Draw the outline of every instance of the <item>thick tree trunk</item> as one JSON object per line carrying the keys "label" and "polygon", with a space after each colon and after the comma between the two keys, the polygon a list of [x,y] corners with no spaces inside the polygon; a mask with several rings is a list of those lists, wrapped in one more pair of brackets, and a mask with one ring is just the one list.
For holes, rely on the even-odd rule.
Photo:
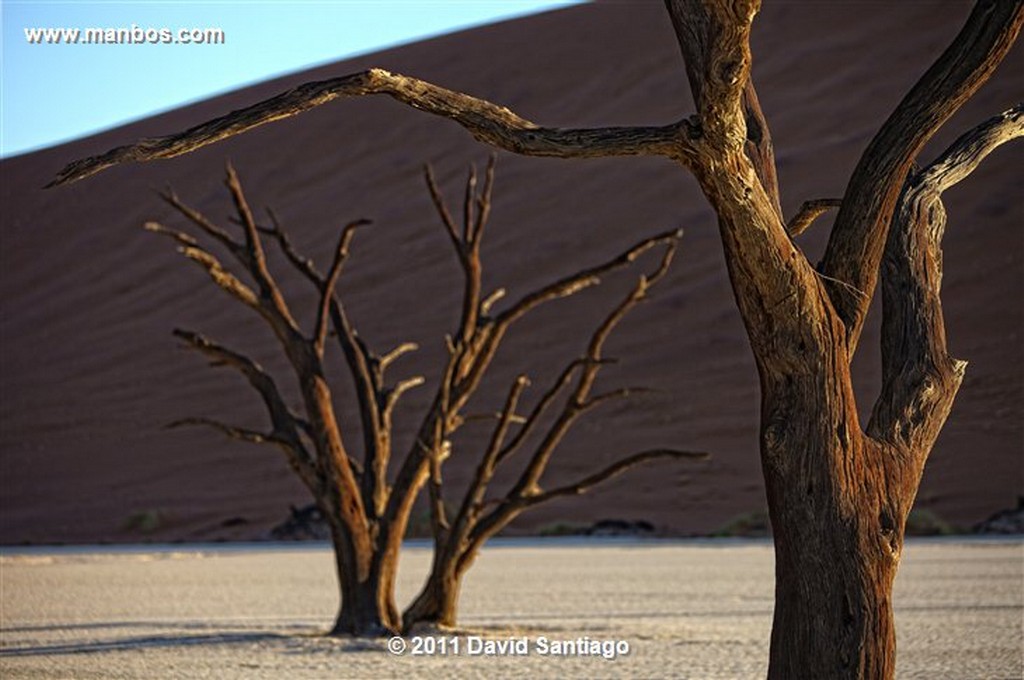
{"label": "thick tree trunk", "polygon": [[455,626],[457,617],[458,598],[460,593],[462,576],[451,569],[434,570],[417,597],[405,612],[403,619],[403,628],[407,631],[416,624],[427,624],[444,628],[451,628]]}
{"label": "thick tree trunk", "polygon": [[[893,466],[882,464],[882,448],[858,432],[845,437],[843,419],[823,419],[812,432],[796,432],[780,451],[788,462],[783,466],[772,465],[771,446],[780,446],[780,441],[764,441],[762,447],[769,507],[774,533],[776,564],[775,604],[768,678],[893,678],[895,667],[895,634],[892,605],[892,588],[900,558],[906,513],[912,501],[904,495],[905,485],[894,485],[886,476]],[[912,488],[916,489],[916,475],[912,475]]]}
{"label": "thick tree trunk", "polygon": [[[333,525],[331,530],[341,599],[339,612],[330,634],[371,637],[395,634],[401,629],[401,619],[393,597],[398,555],[396,550],[387,549],[368,555],[355,555],[353,545],[343,529]],[[360,563],[367,566],[360,568]]]}
{"label": "thick tree trunk", "polygon": [[898,564],[898,555],[881,555],[877,549],[860,549],[871,538],[859,526],[876,523],[866,512],[851,518],[842,518],[833,512],[808,531],[783,521],[775,524],[776,577],[775,602],[768,678],[774,679],[823,678],[893,678],[895,668],[895,634],[892,605],[892,586]]}

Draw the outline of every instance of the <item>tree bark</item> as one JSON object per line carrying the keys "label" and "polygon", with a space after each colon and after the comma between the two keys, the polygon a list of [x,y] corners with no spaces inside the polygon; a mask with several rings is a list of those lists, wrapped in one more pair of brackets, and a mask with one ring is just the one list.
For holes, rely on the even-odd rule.
{"label": "tree bark", "polygon": [[[884,464],[881,447],[867,438],[845,431],[843,426],[854,414],[832,413],[833,419],[795,421],[781,439],[763,432],[762,449],[768,503],[773,528],[776,560],[775,602],[768,678],[893,678],[895,666],[895,637],[891,593],[901,551],[903,526],[909,506],[901,484],[894,484],[893,470]],[[795,409],[814,409],[815,402],[843,403],[837,385],[810,380],[806,390],[771,393]]]}
{"label": "tree bark", "polygon": [[435,558],[435,565],[427,581],[415,599],[406,609],[403,616],[403,630],[409,632],[416,625],[424,624],[441,628],[453,628],[456,624],[459,597],[463,573],[453,568],[452,563],[438,564]]}
{"label": "tree bark", "polygon": [[[1014,41],[1022,20],[1021,4],[980,2],[955,41],[904,100],[868,148],[845,196],[821,271],[814,270],[791,241],[830,202],[808,206],[787,226],[778,215],[771,176],[763,167],[770,157],[751,153],[750,122],[749,29],[758,4],[668,0],[699,113],[693,124],[702,131],[687,162],[716,212],[732,286],[749,338],[762,385],[761,455],[776,551],[776,596],[769,670],[769,678],[894,678],[895,640],[891,590],[899,563],[906,517],[914,499],[927,455],[950,409],[964,366],[946,355],[938,288],[941,266],[936,207],[918,196],[937,193],[933,188],[903,190],[904,209],[895,210],[911,163],[927,139],[987,79]],[[885,385],[866,433],[859,424],[849,367],[884,253],[888,278],[883,336]],[[934,172],[911,178],[927,185]]]}
{"label": "tree bark", "polygon": [[360,569],[358,556],[353,553],[353,543],[340,522],[331,521],[331,530],[341,602],[338,615],[330,634],[372,637],[394,634],[401,629],[401,618],[393,596],[398,557],[397,551],[388,549],[377,551],[370,556],[368,569]]}

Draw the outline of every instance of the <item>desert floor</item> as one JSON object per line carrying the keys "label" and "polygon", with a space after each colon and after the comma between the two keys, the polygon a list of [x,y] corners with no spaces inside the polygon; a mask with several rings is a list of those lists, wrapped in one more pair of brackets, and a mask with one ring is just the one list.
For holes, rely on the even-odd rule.
{"label": "desert floor", "polygon": [[[610,677],[757,678],[765,673],[772,606],[772,550],[768,542],[730,540],[669,542],[508,540],[487,549],[469,575],[463,594],[459,654],[423,656],[389,654],[383,641],[332,640],[317,636],[330,622],[337,604],[331,550],[321,545],[176,546],[172,547],[5,549],[2,558],[2,643],[0,675],[6,678],[170,678]],[[1020,540],[917,540],[909,542],[895,589],[900,678],[1021,678],[1024,546]],[[626,642],[631,652],[611,660],[598,656],[555,657],[538,653],[541,639],[563,640],[581,638]],[[406,550],[399,582],[400,602],[412,597],[429,562],[428,547],[414,544]],[[527,639],[529,656],[471,656],[468,651],[481,638],[492,640]]]}

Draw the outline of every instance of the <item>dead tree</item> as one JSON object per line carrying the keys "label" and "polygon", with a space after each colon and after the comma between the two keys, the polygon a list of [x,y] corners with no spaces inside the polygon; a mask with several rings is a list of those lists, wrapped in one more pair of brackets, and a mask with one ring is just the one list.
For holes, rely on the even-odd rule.
{"label": "dead tree", "polygon": [[[538,126],[501,106],[378,69],[303,86],[177,134],[146,140],[67,165],[54,184],[78,180],[113,164],[174,156],[340,97],[383,93],[415,108],[455,120],[482,142],[519,154],[570,158],[628,155],[664,156],[692,173],[716,213],[730,278],[760,376],[761,396],[760,448],[776,550],[776,594],[769,677],[892,678],[895,665],[891,588],[900,558],[905,520],[931,447],[947,416],[966,365],[947,356],[939,296],[941,191],[967,174],[996,144],[1020,133],[1020,108],[978,129],[921,173],[912,169],[925,144],[989,77],[1007,54],[1024,21],[1022,0],[979,0],[957,36],[896,107],[865,150],[840,200],[809,202],[788,224],[781,212],[771,137],[751,76],[750,34],[759,0],[665,0],[679,43],[697,112],[662,127],[555,129]],[[860,424],[849,369],[879,277],[884,281],[884,383],[867,426]],[[812,265],[793,240],[823,209],[839,207],[823,261]]]}
{"label": "dead tree", "polygon": [[[269,228],[256,223],[233,168],[227,167],[227,183],[245,239],[240,240],[168,191],[162,197],[197,229],[229,252],[257,285],[254,291],[193,236],[151,221],[146,229],[173,238],[183,255],[203,268],[217,286],[260,315],[273,331],[290,364],[303,401],[298,413],[290,407],[274,379],[252,359],[192,331],[177,330],[173,333],[216,365],[238,369],[262,398],[270,421],[270,432],[262,432],[203,417],[180,420],[171,425],[208,425],[237,440],[275,445],[283,450],[291,467],[309,489],[331,530],[342,604],[332,633],[370,635],[397,632],[420,621],[454,625],[459,581],[487,540],[528,508],[561,496],[578,494],[634,466],[657,459],[703,458],[704,454],[667,449],[648,450],[626,457],[575,482],[545,490],[540,482],[555,449],[578,417],[606,402],[630,396],[637,389],[620,389],[592,395],[597,374],[610,361],[601,355],[604,339],[667,271],[682,232],[671,231],[643,240],[617,257],[534,290],[496,313],[503,289],[484,295],[481,245],[490,210],[494,171],[492,158],[481,192],[472,171],[466,187],[462,226],[456,224],[428,168],[425,175],[436,208],[464,273],[461,320],[447,340],[447,357],[437,389],[409,451],[392,470],[393,412],[403,393],[425,382],[420,375],[388,384],[384,371],[401,356],[418,348],[407,342],[381,356],[373,352],[357,333],[336,290],[356,228],[369,223],[358,219],[343,228],[326,275],[295,249],[272,212]],[[630,266],[644,253],[662,247],[661,263],[652,273],[640,276],[636,285],[593,332],[584,356],[570,363],[525,419],[516,414],[517,401],[529,382],[526,376],[517,377],[457,513],[449,518],[443,496],[442,467],[452,454],[466,461],[467,452],[453,450],[453,437],[467,420],[466,409],[510,327],[538,306],[597,285],[605,274]],[[435,551],[433,571],[422,594],[402,617],[393,599],[398,557],[414,501],[428,485]],[[335,414],[333,392],[325,376],[325,356],[332,330],[352,378],[361,421],[363,448],[361,461],[350,454]],[[263,240],[272,238],[290,264],[314,286],[318,294],[315,324],[309,332],[301,328],[267,263]],[[501,495],[486,497],[495,468],[533,441],[537,442],[513,485]],[[544,418],[570,383],[571,389],[553,420]]]}
{"label": "dead tree", "polygon": [[[593,395],[592,391],[599,372],[610,360],[601,355],[605,340],[626,314],[646,297],[648,290],[664,276],[673,257],[681,232],[668,232],[640,244],[605,265],[585,270],[526,297],[492,320],[487,317],[488,309],[503,292],[499,289],[481,301],[480,244],[489,204],[494,167],[490,168],[479,200],[478,217],[474,219],[470,194],[475,180],[471,174],[464,207],[464,225],[458,229],[429,172],[427,178],[432,197],[456,251],[465,276],[463,311],[456,342],[449,344],[449,361],[445,369],[435,415],[421,432],[421,440],[428,441],[431,451],[444,451],[443,432],[453,430],[461,420],[462,396],[486,367],[508,323],[548,297],[568,295],[592,283],[611,266],[622,266],[660,242],[667,246],[657,269],[641,278],[592,333],[584,355],[566,366],[525,417],[516,416],[520,398],[530,381],[522,374],[511,385],[487,446],[457,510],[450,517],[443,498],[440,474],[435,460],[431,460],[429,490],[434,551],[431,572],[423,589],[404,614],[405,630],[420,621],[447,627],[454,626],[461,580],[485,542],[529,508],[562,496],[578,495],[636,465],[659,458],[700,458],[706,454],[660,449],[639,452],[575,482],[544,491],[539,484],[555,450],[578,418],[603,404],[641,392],[643,388],[622,388]],[[486,497],[496,469],[522,450],[532,448],[518,478],[502,496]],[[568,394],[546,428],[542,427],[543,420],[566,390]]]}

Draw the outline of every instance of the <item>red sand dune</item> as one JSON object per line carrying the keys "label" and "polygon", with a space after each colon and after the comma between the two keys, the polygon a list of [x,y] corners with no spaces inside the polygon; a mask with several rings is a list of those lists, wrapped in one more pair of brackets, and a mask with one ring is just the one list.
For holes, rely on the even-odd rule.
{"label": "red sand dune", "polygon": [[[530,119],[552,126],[667,123],[692,110],[678,49],[659,3],[606,3],[581,6],[455,34],[264,83],[66,145],[3,161],[0,332],[2,496],[0,539],[3,543],[258,538],[306,495],[276,450],[227,442],[211,430],[162,430],[171,419],[204,414],[255,426],[264,422],[258,399],[240,378],[180,349],[169,333],[174,326],[196,329],[283,369],[273,341],[259,320],[213,288],[204,274],[139,226],[151,218],[182,225],[152,191],[167,184],[213,218],[225,219],[230,209],[221,181],[225,158],[236,166],[254,205],[275,207],[301,248],[324,261],[343,222],[362,216],[376,221],[358,237],[340,289],[363,336],[379,350],[413,339],[423,348],[391,369],[393,378],[420,373],[435,379],[445,333],[454,325],[460,273],[419,178],[421,163],[430,162],[454,201],[469,161],[483,162],[488,152],[459,127],[381,98],[338,102],[171,161],[116,168],[67,188],[40,190],[66,162],[145,136],[170,133],[308,81],[378,65],[501,102]],[[553,503],[523,517],[516,531],[607,518],[645,519],[673,533],[707,532],[764,504],[756,437],[758,402],[755,372],[727,280],[713,217],[691,177],[665,161],[646,159],[575,161],[526,159],[500,154],[494,211],[485,250],[487,285],[516,293],[609,256],[643,236],[679,225],[687,231],[671,275],[611,340],[608,353],[623,360],[606,371],[603,384],[642,384],[663,390],[580,423],[550,469],[550,480],[566,480],[616,456],[655,445],[707,450],[715,455],[709,463],[652,465],[581,498]],[[971,362],[965,384],[926,471],[918,504],[963,527],[1013,503],[1022,489],[1024,382],[1021,144],[1001,149],[965,184],[950,192],[944,295],[951,349]],[[957,31],[970,8],[965,2],[768,3],[754,27],[755,77],[775,139],[786,214],[807,198],[839,196],[859,154],[887,114]],[[586,329],[630,284],[619,275],[591,294],[549,305],[511,336],[476,407],[493,409],[517,371],[533,376],[535,398],[551,371],[581,351]],[[924,155],[925,161],[967,127],[1023,99],[1019,45],[991,82],[958,114]],[[865,411],[878,384],[877,323],[867,333],[856,363]],[[478,425],[461,440],[447,477],[456,486],[471,472],[484,429]],[[403,446],[431,389],[413,391],[398,416]],[[831,225],[824,218],[799,243],[816,258]],[[359,442],[350,397],[343,389],[337,397],[353,447]],[[159,512],[159,526],[149,534],[128,528],[133,513]],[[308,290],[298,280],[288,288],[310,309]]]}

